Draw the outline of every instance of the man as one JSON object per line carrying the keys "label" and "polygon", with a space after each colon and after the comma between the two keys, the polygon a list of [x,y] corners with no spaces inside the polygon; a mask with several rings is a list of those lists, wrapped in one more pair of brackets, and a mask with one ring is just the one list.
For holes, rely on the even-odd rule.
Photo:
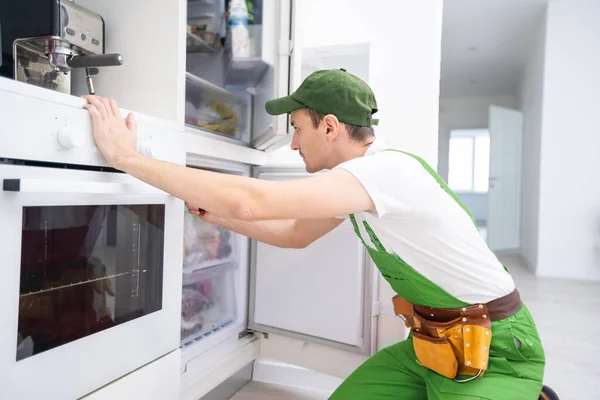
{"label": "man", "polygon": [[135,122],[130,114],[123,122],[116,102],[86,95],[98,146],[108,162],[115,167],[186,201],[190,210],[206,220],[271,245],[296,248],[305,247],[340,225],[346,215],[384,277],[401,297],[394,300],[396,308],[412,328],[411,337],[376,354],[355,371],[330,398],[335,400],[420,399],[536,399],[541,390],[544,367],[544,353],[536,328],[527,308],[522,304],[512,278],[482,240],[468,212],[432,169],[418,157],[375,144],[372,115],[377,112],[376,98],[366,83],[343,70],[326,70],[312,73],[291,96],[267,102],[266,109],[272,115],[290,113],[294,132],[291,147],[300,152],[308,172],[329,171],[309,178],[290,181],[265,181],[198,170],[146,158],[136,152]]}

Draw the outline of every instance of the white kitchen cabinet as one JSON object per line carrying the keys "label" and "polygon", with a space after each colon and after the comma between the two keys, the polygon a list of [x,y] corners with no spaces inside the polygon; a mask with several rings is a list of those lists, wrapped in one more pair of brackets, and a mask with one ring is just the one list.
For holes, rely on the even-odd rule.
{"label": "white kitchen cabinet", "polygon": [[[283,143],[290,132],[287,115],[273,117],[267,114],[264,106],[266,101],[289,94],[289,72],[291,61],[291,0],[255,0],[254,21],[248,25],[250,51],[244,55],[232,50],[230,29],[226,29],[226,0],[174,0],[170,1],[146,0],[131,1],[109,0],[98,2],[94,0],[76,0],[80,4],[103,15],[106,26],[106,51],[123,54],[124,64],[118,68],[102,70],[94,80],[98,95],[117,99],[123,107],[170,120],[184,127],[192,134],[259,151],[275,148]],[[75,94],[85,94],[84,79],[75,79]]]}

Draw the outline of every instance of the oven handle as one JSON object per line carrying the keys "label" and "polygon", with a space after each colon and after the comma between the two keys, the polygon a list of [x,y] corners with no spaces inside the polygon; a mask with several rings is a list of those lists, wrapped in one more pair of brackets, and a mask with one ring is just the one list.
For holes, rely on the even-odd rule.
{"label": "oven handle", "polygon": [[136,186],[126,183],[100,182],[77,181],[59,180],[25,179],[3,179],[2,190],[6,192],[37,193],[54,193],[77,194],[102,194],[113,195],[126,194],[153,195],[168,196],[168,194],[158,189],[151,186]]}

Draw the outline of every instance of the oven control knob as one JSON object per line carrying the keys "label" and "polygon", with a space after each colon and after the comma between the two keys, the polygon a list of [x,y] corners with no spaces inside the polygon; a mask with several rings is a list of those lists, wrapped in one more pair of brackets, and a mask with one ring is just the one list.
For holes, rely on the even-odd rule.
{"label": "oven control knob", "polygon": [[145,156],[150,158],[154,158],[155,157],[155,153],[154,149],[150,143],[146,142],[142,142],[140,145],[140,153]]}
{"label": "oven control knob", "polygon": [[82,130],[74,130],[70,128],[65,126],[60,129],[58,133],[58,139],[59,143],[62,147],[66,149],[70,149],[82,146],[84,142],[84,138]]}

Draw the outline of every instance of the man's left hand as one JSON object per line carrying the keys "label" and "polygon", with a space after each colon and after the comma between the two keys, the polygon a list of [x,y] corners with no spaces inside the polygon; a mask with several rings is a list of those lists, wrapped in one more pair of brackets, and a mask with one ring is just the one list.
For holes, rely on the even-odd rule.
{"label": "man's left hand", "polygon": [[84,106],[90,113],[92,118],[94,137],[97,145],[107,162],[112,166],[119,169],[128,158],[137,156],[137,142],[136,125],[132,114],[130,113],[125,120],[121,117],[118,105],[115,100],[111,100],[96,96],[91,96],[87,95],[82,97],[88,101]]}

